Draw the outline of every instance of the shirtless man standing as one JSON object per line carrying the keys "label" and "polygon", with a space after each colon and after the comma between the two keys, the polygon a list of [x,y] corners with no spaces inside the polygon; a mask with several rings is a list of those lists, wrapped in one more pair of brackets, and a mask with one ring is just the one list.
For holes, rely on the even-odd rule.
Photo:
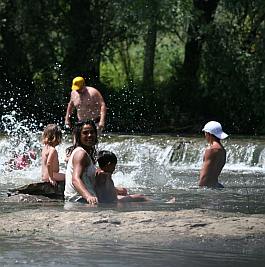
{"label": "shirtless man standing", "polygon": [[89,119],[93,120],[96,124],[99,131],[102,131],[105,125],[106,117],[106,106],[104,100],[102,96],[98,90],[92,87],[85,86],[85,81],[83,77],[77,77],[73,79],[71,96],[68,105],[65,118],[65,125],[70,127],[72,127],[70,118],[74,108],[78,109],[77,110],[77,116],[79,121],[84,121]]}
{"label": "shirtless man standing", "polygon": [[229,135],[223,132],[221,124],[215,121],[211,121],[206,124],[202,130],[205,134],[206,139],[210,146],[205,150],[203,161],[203,165],[200,172],[199,182],[199,186],[216,187],[223,188],[223,185],[218,182],[218,178],[226,162],[226,151],[219,140],[224,139]]}

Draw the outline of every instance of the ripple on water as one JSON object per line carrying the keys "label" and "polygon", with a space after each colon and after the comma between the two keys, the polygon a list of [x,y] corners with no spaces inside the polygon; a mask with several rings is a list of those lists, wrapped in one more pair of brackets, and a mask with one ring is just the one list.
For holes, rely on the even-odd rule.
{"label": "ripple on water", "polygon": [[168,246],[163,246],[158,244],[146,245],[114,242],[94,242],[90,240],[61,238],[59,239],[51,239],[28,237],[17,238],[13,237],[3,237],[0,244],[0,265],[5,266],[86,266],[175,266],[243,266],[251,266],[256,267],[263,266],[265,258],[263,247],[264,240],[232,240],[222,239],[202,240],[204,239],[183,240]]}

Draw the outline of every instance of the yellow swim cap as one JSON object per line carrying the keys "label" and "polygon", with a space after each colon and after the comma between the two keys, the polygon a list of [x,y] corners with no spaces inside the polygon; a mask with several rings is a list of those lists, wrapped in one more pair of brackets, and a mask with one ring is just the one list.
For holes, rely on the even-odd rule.
{"label": "yellow swim cap", "polygon": [[85,81],[83,77],[75,77],[72,82],[72,90],[78,90],[82,88],[85,84]]}

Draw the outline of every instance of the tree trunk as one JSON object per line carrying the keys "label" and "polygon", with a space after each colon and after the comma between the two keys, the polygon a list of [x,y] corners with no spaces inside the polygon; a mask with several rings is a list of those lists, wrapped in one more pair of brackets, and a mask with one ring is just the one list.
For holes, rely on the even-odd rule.
{"label": "tree trunk", "polygon": [[156,1],[149,1],[149,7],[150,13],[149,20],[148,29],[145,41],[145,51],[144,58],[143,79],[143,83],[145,88],[148,87],[149,89],[153,89],[154,85],[154,71],[155,51],[156,47],[157,29],[157,13],[158,5]]}
{"label": "tree trunk", "polygon": [[71,9],[69,14],[68,23],[69,30],[68,35],[69,39],[65,62],[66,69],[65,70],[66,75],[71,79],[75,76],[83,76],[87,78],[92,82],[99,83],[101,53],[103,48],[102,42],[103,28],[103,15],[104,11],[107,7],[106,0],[83,1],[81,0],[71,0]]}
{"label": "tree trunk", "polygon": [[119,48],[119,52],[123,69],[125,73],[126,79],[127,84],[133,83],[134,79],[134,77],[131,66],[131,61],[129,51],[129,46],[127,41],[125,39],[124,41],[120,43]]}
{"label": "tree trunk", "polygon": [[213,21],[215,12],[219,2],[219,0],[213,0],[209,1],[205,0],[193,0],[194,9],[193,12],[193,18],[189,25],[188,30],[188,34],[187,41],[185,47],[185,54],[183,66],[182,71],[182,78],[185,86],[184,90],[187,90],[187,95],[193,94],[194,90],[198,88],[199,83],[198,78],[198,70],[200,65],[200,61],[202,49],[202,47],[205,37],[203,33],[204,31],[204,27],[211,23]]}

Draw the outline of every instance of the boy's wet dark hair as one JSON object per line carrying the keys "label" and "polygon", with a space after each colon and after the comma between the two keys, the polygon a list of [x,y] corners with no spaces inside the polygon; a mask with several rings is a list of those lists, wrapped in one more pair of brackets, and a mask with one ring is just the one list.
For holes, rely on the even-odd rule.
{"label": "boy's wet dark hair", "polygon": [[105,150],[101,150],[103,151],[99,151],[97,157],[97,161],[99,165],[100,168],[104,168],[105,167],[109,164],[115,164],[116,166],[117,162],[117,158],[116,155],[112,152]]}

